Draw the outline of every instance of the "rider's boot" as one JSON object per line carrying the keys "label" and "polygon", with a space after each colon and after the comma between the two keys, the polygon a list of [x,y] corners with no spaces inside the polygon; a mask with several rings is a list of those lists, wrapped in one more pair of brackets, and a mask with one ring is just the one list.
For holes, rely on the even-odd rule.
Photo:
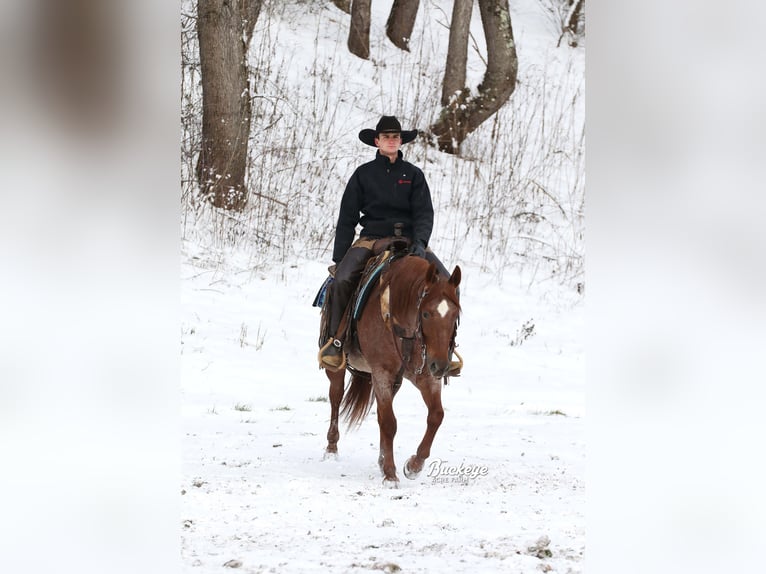
{"label": "rider's boot", "polygon": [[334,337],[330,337],[327,342],[321,348],[318,356],[320,367],[333,372],[341,370],[345,368],[346,360],[342,347],[342,341]]}
{"label": "rider's boot", "polygon": [[343,347],[347,324],[346,315],[346,307],[360,278],[366,263],[372,254],[371,250],[365,247],[356,247],[352,246],[336,268],[334,280],[330,287],[329,312],[330,312],[329,331],[333,335],[321,348],[318,355],[320,368],[325,368],[331,371],[337,371],[345,368],[346,359]]}

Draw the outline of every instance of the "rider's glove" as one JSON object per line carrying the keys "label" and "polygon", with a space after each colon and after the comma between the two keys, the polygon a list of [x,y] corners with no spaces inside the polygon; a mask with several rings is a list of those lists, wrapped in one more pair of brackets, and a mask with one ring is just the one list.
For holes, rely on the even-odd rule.
{"label": "rider's glove", "polygon": [[411,254],[420,257],[425,258],[426,255],[424,243],[420,240],[415,240],[412,245],[410,251]]}

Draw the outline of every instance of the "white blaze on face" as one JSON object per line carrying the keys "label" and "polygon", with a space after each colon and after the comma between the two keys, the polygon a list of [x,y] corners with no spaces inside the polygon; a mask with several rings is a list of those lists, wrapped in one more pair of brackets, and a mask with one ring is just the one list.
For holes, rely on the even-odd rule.
{"label": "white blaze on face", "polygon": [[443,319],[445,317],[449,310],[449,304],[446,299],[443,299],[439,304],[437,308],[436,309],[439,314]]}

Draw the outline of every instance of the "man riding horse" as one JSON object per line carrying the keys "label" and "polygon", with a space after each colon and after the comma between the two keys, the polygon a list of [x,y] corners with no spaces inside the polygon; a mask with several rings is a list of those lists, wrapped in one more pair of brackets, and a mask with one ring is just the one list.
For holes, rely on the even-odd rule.
{"label": "man riding horse", "polygon": [[[428,246],[433,227],[434,213],[430,191],[422,170],[404,159],[399,147],[416,139],[417,130],[402,130],[400,123],[395,116],[383,116],[374,129],[363,129],[358,137],[364,144],[378,148],[375,159],[358,167],[349,180],[342,197],[336,231],[332,259],[336,265],[334,280],[329,287],[329,338],[321,348],[319,354],[320,366],[334,372],[345,367],[344,333],[338,331],[346,308],[368,261],[373,256],[373,246],[376,240],[395,236],[395,225],[400,224],[401,234],[410,241],[410,254],[434,263],[439,274],[446,279],[451,275]],[[452,361],[448,376],[458,376],[462,363]],[[362,226],[359,238],[354,242],[357,224]]]}

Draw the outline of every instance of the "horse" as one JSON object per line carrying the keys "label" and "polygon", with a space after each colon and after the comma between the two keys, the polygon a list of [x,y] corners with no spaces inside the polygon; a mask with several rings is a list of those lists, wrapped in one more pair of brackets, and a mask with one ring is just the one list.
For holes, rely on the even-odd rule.
{"label": "horse", "polygon": [[[330,383],[329,392],[331,415],[325,457],[336,457],[339,437],[338,420],[342,415],[350,428],[360,425],[371,409],[374,400],[377,405],[377,416],[380,432],[380,443],[378,461],[385,486],[397,488],[399,481],[392,451],[397,422],[393,408],[393,400],[405,377],[420,391],[428,410],[426,431],[415,453],[405,463],[403,473],[409,479],[415,479],[422,470],[444,416],[441,398],[442,376],[446,378],[455,344],[455,336],[461,310],[457,289],[461,280],[461,269],[457,265],[448,278],[438,274],[435,265],[420,257],[405,256],[392,261],[370,292],[366,303],[345,343],[346,368],[336,371],[325,370]],[[346,370],[350,373],[350,383],[346,391],[344,384]]]}

